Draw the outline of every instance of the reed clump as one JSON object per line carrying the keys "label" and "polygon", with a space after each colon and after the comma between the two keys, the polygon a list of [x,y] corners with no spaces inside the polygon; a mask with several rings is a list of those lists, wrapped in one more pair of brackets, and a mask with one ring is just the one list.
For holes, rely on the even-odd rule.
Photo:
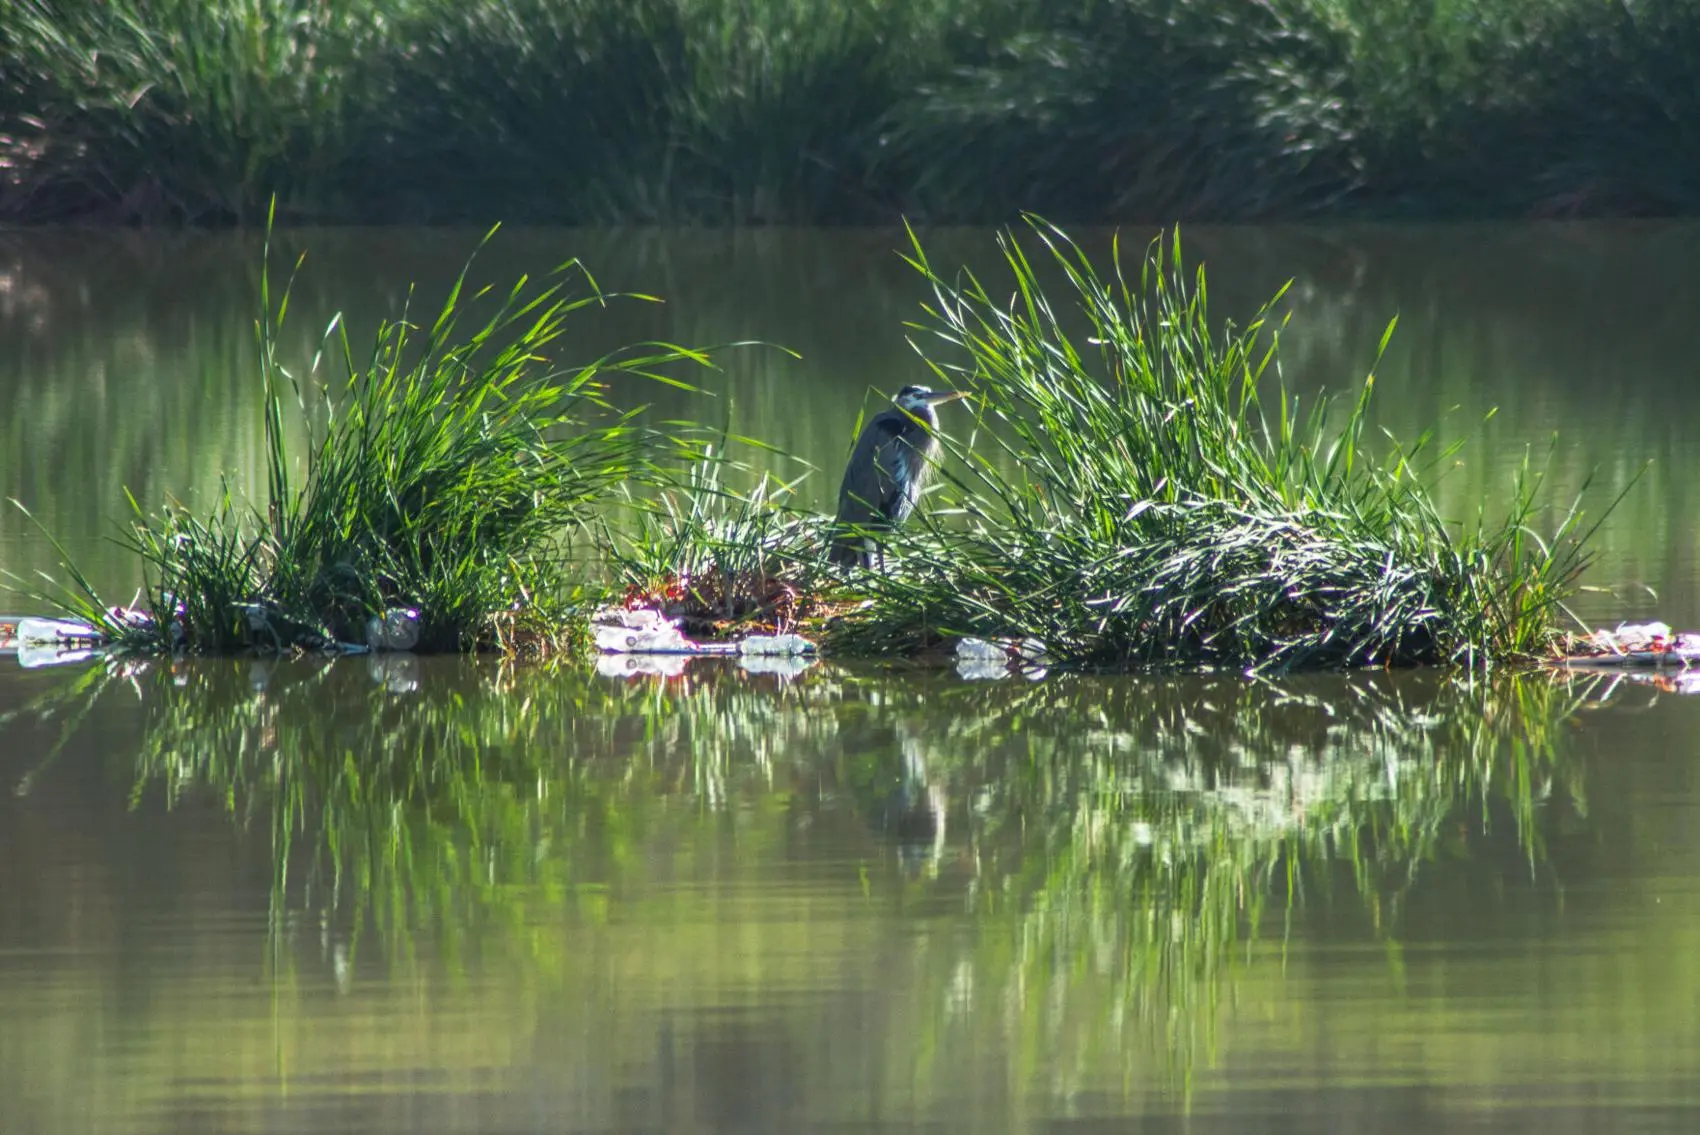
{"label": "reed clump", "polygon": [[251,504],[227,486],[213,508],[197,511],[177,501],[151,512],[132,499],[133,515],[120,540],[138,555],[146,577],[140,602],[133,608],[111,608],[70,562],[59,605],[134,649],[204,651],[317,649],[368,642],[368,621],[387,612],[417,611],[417,649],[446,650],[495,646],[520,654],[584,641],[580,571],[568,542],[617,486],[657,477],[658,462],[690,450],[690,444],[638,425],[638,409],[615,410],[607,399],[610,383],[622,380],[680,381],[662,372],[674,364],[707,365],[703,353],[662,343],[643,344],[575,366],[558,361],[572,314],[610,301],[575,260],[538,285],[523,277],[505,293],[468,286],[464,270],[431,321],[415,323],[410,311],[378,328],[368,353],[358,355],[340,318],[334,319],[308,376],[290,376],[279,356],[276,335],[288,312],[287,287],[274,305],[266,284],[259,333],[265,444],[265,497]]}
{"label": "reed clump", "polygon": [[1182,269],[1178,243],[1156,242],[1131,266],[1116,251],[1105,275],[1058,229],[1032,219],[1026,244],[1012,232],[1001,239],[1012,287],[995,291],[971,272],[945,277],[915,242],[910,260],[932,286],[923,350],[936,370],[979,403],[978,428],[969,443],[957,443],[932,513],[890,538],[896,569],[858,577],[870,603],[840,621],[835,638],[842,649],[904,653],[956,635],[1040,638],[1054,657],[1087,666],[1203,665],[1273,667],[1487,663],[1537,655],[1552,648],[1563,606],[1589,558],[1581,511],[1573,507],[1540,539],[1540,475],[1526,463],[1502,510],[1457,525],[1437,513],[1426,478],[1454,454],[1425,435],[1409,445],[1371,445],[1366,435],[1373,375],[1350,402],[1322,399],[1303,411],[1275,372],[1279,322],[1268,306],[1244,328],[1219,328],[1208,319],[1205,277]]}

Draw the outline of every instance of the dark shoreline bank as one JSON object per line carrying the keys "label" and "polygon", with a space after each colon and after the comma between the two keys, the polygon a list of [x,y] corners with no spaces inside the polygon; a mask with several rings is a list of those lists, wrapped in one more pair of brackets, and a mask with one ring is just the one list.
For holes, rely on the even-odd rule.
{"label": "dark shoreline bank", "polygon": [[1562,0],[1531,4],[1275,0],[1254,6],[1125,0],[1061,7],[1028,0],[859,0],[476,0],[360,0],[356,3],[18,0],[0,20],[0,221],[218,225],[259,223],[275,195],[282,220],[306,223],[788,224],[1005,223],[1027,209],[1061,223],[1640,216],[1700,214],[1700,10],[1674,0],[1618,5]]}

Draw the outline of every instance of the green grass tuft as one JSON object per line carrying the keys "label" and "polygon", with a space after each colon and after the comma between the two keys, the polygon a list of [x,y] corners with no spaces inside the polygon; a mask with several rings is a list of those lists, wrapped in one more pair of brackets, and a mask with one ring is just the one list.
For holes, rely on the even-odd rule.
{"label": "green grass tuft", "polygon": [[[1461,524],[1442,517],[1430,494],[1434,477],[1455,455],[1426,434],[1406,446],[1367,437],[1373,375],[1350,401],[1322,398],[1303,410],[1278,379],[1276,298],[1243,329],[1211,323],[1204,273],[1182,270],[1179,240],[1154,242],[1135,266],[1115,252],[1106,276],[1058,229],[1032,218],[1026,234],[1002,237],[1007,291],[968,273],[946,279],[915,240],[909,259],[933,288],[923,354],[947,385],[971,392],[978,409],[972,436],[952,442],[933,506],[889,537],[888,570],[837,572],[824,563],[829,519],[793,507],[790,486],[763,475],[742,492],[727,479],[751,474],[682,422],[651,429],[604,398],[611,379],[670,381],[674,364],[707,365],[703,351],[648,343],[571,368],[554,361],[571,314],[608,300],[575,261],[544,285],[468,294],[465,271],[432,321],[385,323],[359,358],[338,318],[303,382],[285,372],[275,344],[290,298],[265,291],[259,332],[266,446],[264,503],[250,506],[227,489],[204,515],[175,503],[149,514],[138,503],[125,541],[146,566],[145,619],[113,612],[74,568],[57,602],[134,646],[156,649],[282,649],[364,641],[368,619],[396,606],[421,612],[420,648],[540,651],[583,640],[587,608],[611,600],[659,608],[694,634],[822,628],[842,653],[906,656],[964,635],[1041,639],[1055,660],[1076,667],[1217,666],[1272,669],[1430,664],[1482,666],[1550,653],[1567,599],[1591,557],[1581,509],[1548,517],[1538,467],[1526,456],[1503,507]],[[569,555],[577,533],[595,554],[585,562]]]}
{"label": "green grass tuft", "polygon": [[[228,490],[204,517],[178,502],[150,514],[137,503],[125,541],[146,565],[145,622],[119,618],[73,569],[68,607],[133,646],[213,651],[251,647],[279,649],[365,641],[366,620],[391,607],[417,608],[421,618],[420,649],[464,649],[498,643],[512,649],[570,640],[582,573],[565,541],[617,485],[658,478],[661,458],[690,451],[690,445],[638,425],[636,410],[615,411],[604,397],[612,380],[678,381],[662,372],[676,364],[707,365],[703,353],[663,343],[645,344],[572,367],[555,362],[571,315],[610,300],[575,260],[538,286],[523,278],[506,293],[470,292],[464,272],[430,323],[415,323],[409,314],[379,327],[368,353],[357,356],[340,318],[333,321],[305,383],[286,373],[276,350],[277,331],[289,312],[287,287],[273,305],[268,286],[259,334],[265,422],[267,490],[263,504],[242,503]],[[289,423],[311,422],[301,470]],[[322,405],[308,406],[309,391],[323,391]]]}
{"label": "green grass tuft", "polygon": [[970,273],[947,280],[915,242],[911,260],[932,286],[929,360],[948,382],[974,393],[980,417],[971,443],[950,445],[958,459],[930,519],[894,536],[900,569],[860,577],[872,604],[841,624],[836,644],[859,652],[910,651],[952,635],[1037,636],[1061,659],[1084,666],[1205,665],[1276,667],[1492,662],[1537,654],[1550,646],[1566,598],[1587,562],[1581,512],[1571,509],[1548,540],[1534,536],[1541,476],[1525,465],[1503,515],[1456,526],[1437,514],[1424,478],[1453,452],[1435,452],[1427,434],[1409,446],[1370,446],[1365,436],[1373,376],[1349,404],[1325,399],[1303,412],[1274,372],[1279,326],[1268,306],[1244,329],[1218,329],[1207,317],[1205,274],[1182,271],[1179,246],[1155,242],[1131,272],[1116,251],[1107,279],[1061,231],[1032,219],[1035,253],[1012,233],[1001,240],[1013,287],[1007,300]]}

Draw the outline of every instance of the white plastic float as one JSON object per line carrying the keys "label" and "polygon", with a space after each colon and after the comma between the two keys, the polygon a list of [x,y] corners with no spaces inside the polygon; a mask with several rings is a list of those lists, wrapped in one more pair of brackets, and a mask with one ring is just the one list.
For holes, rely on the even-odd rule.
{"label": "white plastic float", "polygon": [[29,669],[86,661],[98,655],[106,635],[87,624],[75,621],[25,616],[0,620],[0,651],[15,652],[19,667]]}
{"label": "white plastic float", "polygon": [[82,622],[34,617],[24,617],[17,620],[15,638],[20,645],[46,646],[50,645],[91,647],[103,643],[106,637],[103,632]]}

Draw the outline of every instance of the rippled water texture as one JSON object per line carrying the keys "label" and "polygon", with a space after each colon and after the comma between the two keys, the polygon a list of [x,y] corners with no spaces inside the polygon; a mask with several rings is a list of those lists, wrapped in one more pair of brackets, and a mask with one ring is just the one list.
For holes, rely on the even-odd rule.
{"label": "rippled water texture", "polygon": [[[1700,1131],[1700,702],[1663,685],[1533,674],[1483,683],[1435,673],[963,681],[950,671],[816,666],[760,676],[701,659],[671,676],[432,659],[85,664],[29,670],[0,655],[0,1132],[17,1132],[1541,1132]],[[1208,262],[1215,309],[1242,316],[1292,275],[1283,370],[1300,390],[1355,383],[1392,315],[1401,322],[1376,387],[1383,425],[1475,438],[1441,496],[1461,516],[1502,490],[1525,445],[1549,446],[1558,496],[1593,478],[1607,500],[1653,460],[1607,525],[1586,611],[1700,625],[1689,475],[1700,439],[1688,314],[1700,306],[1700,227],[1610,226],[1198,231],[1188,245]],[[127,597],[135,567],[103,540],[131,488],[143,504],[249,483],[260,451],[253,346],[259,243],[239,235],[0,233],[0,486],[60,531],[100,585]],[[903,336],[921,291],[893,254],[897,233],[505,233],[481,263],[495,281],[581,253],[608,287],[640,287],[670,300],[587,323],[584,354],[645,335],[698,343],[763,338],[797,349],[732,351],[709,396],[623,391],[835,468],[863,399],[923,375]],[[362,328],[400,309],[410,279],[433,304],[478,234],[391,230],[289,234],[309,255],[291,318],[301,362],[334,309]],[[35,528],[0,514],[0,567],[23,574],[56,562]],[[934,260],[990,260],[988,233],[931,236]],[[816,474],[802,490],[824,505],[834,478]]]}

